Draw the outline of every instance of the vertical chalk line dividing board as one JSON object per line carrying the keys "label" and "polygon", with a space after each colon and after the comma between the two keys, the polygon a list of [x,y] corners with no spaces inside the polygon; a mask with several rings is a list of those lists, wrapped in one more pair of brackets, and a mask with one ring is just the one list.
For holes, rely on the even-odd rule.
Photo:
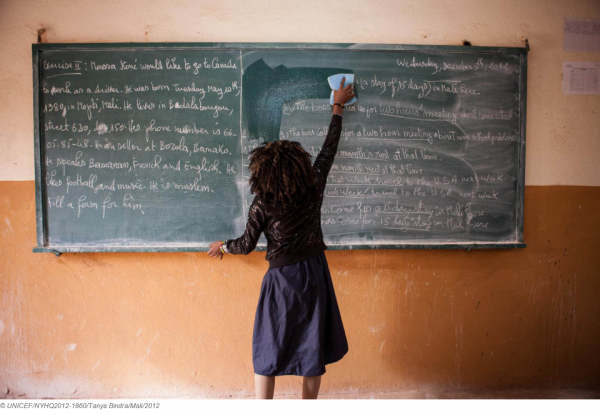
{"label": "vertical chalk line dividing board", "polygon": [[[523,248],[523,201],[524,195],[527,50],[523,48],[368,44],[212,43],[130,43],[126,44],[32,44],[33,63],[37,242],[34,252],[175,251],[206,251],[212,241],[238,237],[244,232],[250,201],[248,164],[250,151],[264,142],[281,139],[296,140],[315,157],[322,146],[330,120],[328,76],[338,73],[354,73],[357,105],[345,108],[342,135],[335,162],[328,178],[322,210],[322,230],[329,249],[454,248]],[[266,239],[263,233],[256,250],[266,250]]]}

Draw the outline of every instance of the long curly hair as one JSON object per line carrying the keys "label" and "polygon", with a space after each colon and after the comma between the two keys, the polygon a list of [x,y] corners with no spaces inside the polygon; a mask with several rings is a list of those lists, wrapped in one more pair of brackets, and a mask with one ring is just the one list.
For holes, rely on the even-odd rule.
{"label": "long curly hair", "polygon": [[318,184],[316,173],[312,166],[310,155],[297,141],[279,140],[262,144],[251,151],[249,168],[251,175],[249,181],[251,192],[260,196],[265,202],[285,209],[293,205]]}

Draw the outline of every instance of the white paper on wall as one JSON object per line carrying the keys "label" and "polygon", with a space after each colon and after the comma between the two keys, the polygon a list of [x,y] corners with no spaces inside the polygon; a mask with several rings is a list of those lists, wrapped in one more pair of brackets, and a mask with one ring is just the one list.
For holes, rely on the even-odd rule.
{"label": "white paper on wall", "polygon": [[600,85],[599,81],[600,73],[600,62],[563,62],[563,94],[600,94]]}
{"label": "white paper on wall", "polygon": [[565,18],[564,31],[564,49],[568,50],[590,52],[600,52],[600,19],[591,19]]}

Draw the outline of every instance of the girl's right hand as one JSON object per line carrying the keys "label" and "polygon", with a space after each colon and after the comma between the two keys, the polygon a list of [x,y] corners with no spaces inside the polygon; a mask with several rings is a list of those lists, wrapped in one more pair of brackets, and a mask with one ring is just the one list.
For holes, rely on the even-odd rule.
{"label": "girl's right hand", "polygon": [[338,90],[334,91],[334,103],[338,103],[343,105],[355,96],[353,92],[353,84],[350,84],[344,87],[344,83],[346,78],[344,77],[341,81],[340,86]]}

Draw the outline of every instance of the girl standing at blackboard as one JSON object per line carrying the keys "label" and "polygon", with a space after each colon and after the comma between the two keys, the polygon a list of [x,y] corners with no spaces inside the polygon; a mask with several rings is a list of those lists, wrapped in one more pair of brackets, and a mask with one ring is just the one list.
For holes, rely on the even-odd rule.
{"label": "girl standing at blackboard", "polygon": [[208,255],[221,258],[226,253],[246,255],[255,248],[260,235],[263,230],[268,242],[266,258],[269,262],[269,268],[263,279],[255,317],[253,337],[253,360],[257,398],[273,399],[275,376],[290,375],[303,376],[302,399],[317,399],[322,376],[326,372],[325,365],[338,361],[348,352],[348,345],[327,262],[324,252],[327,248],[324,242],[321,227],[321,208],[326,180],[336,154],[341,133],[343,105],[354,96],[351,84],[344,87],[345,77],[334,95],[333,113],[325,142],[313,165],[309,155],[298,142],[283,140],[261,145],[250,152],[251,191],[255,197],[249,209],[246,230],[240,238],[214,242]]}

